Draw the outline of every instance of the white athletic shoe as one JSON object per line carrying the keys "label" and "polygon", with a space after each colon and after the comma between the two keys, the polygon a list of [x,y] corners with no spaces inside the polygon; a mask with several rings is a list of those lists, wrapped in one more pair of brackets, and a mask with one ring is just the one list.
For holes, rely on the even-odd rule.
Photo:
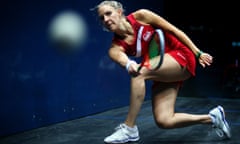
{"label": "white athletic shoe", "polygon": [[216,108],[212,109],[209,113],[209,114],[211,118],[213,123],[213,127],[220,138],[221,137],[226,136],[227,138],[231,138],[231,133],[230,128],[225,118],[225,114],[224,110],[222,106],[217,106]]}
{"label": "white athletic shoe", "polygon": [[137,126],[132,127],[134,128],[129,127],[125,124],[120,124],[119,126],[115,128],[115,132],[111,135],[105,138],[104,141],[106,143],[113,143],[111,144],[122,143],[138,141],[140,139],[138,130]]}

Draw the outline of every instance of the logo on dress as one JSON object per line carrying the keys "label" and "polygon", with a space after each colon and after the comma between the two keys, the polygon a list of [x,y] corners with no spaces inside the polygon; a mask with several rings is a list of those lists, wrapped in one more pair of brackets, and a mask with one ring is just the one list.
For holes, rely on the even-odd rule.
{"label": "logo on dress", "polygon": [[184,57],[181,53],[177,52],[177,55],[181,57],[182,59],[186,60],[185,55]]}
{"label": "logo on dress", "polygon": [[143,34],[143,39],[144,41],[148,41],[151,35],[151,33],[152,32],[148,31],[147,32]]}

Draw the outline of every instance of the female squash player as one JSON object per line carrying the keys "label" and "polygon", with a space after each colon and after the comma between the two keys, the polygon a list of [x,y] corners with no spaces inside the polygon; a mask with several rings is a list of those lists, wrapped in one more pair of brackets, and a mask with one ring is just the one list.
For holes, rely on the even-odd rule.
{"label": "female squash player", "polygon": [[[152,108],[155,121],[160,128],[168,129],[177,128],[198,124],[213,124],[220,136],[226,135],[227,139],[231,137],[230,129],[226,120],[225,121],[224,109],[220,106],[214,108],[207,114],[200,115],[184,113],[174,113],[175,103],[182,82],[194,76],[195,76],[196,58],[202,67],[211,66],[213,57],[210,54],[200,51],[185,33],[167,21],[162,17],[151,11],[146,9],[140,9],[125,16],[123,7],[120,2],[111,0],[109,1],[103,1],[96,6],[97,13],[105,29],[114,33],[114,36],[109,51],[109,55],[112,60],[124,68],[132,76],[131,81],[130,104],[127,116],[124,122],[119,125],[114,133],[104,139],[104,143],[123,143],[131,141],[136,141],[140,139],[138,129],[135,123],[138,114],[144,99],[146,91],[145,84],[146,80],[153,80],[152,93]],[[131,56],[142,57],[146,51],[150,36],[156,28],[160,28],[163,30],[165,38],[165,51],[163,63],[159,69],[155,71],[150,71],[146,68],[142,68],[140,72],[137,71],[139,64],[129,58]],[[137,39],[141,39],[141,43],[137,43]]]}

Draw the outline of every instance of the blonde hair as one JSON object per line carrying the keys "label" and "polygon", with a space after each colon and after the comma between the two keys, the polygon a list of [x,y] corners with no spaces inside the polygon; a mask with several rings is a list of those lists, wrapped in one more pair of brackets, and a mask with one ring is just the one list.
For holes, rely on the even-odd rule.
{"label": "blonde hair", "polygon": [[113,0],[105,0],[101,2],[93,8],[90,10],[96,10],[100,8],[100,7],[104,5],[108,5],[118,10],[119,9],[121,9],[124,13],[124,9],[123,6],[120,2]]}

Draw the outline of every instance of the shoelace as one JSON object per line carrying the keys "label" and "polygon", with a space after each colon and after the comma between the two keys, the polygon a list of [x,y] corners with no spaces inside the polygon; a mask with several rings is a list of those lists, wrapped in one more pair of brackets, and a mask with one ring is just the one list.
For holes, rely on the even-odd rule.
{"label": "shoelace", "polygon": [[122,124],[121,124],[115,128],[115,132],[116,131],[123,128]]}

